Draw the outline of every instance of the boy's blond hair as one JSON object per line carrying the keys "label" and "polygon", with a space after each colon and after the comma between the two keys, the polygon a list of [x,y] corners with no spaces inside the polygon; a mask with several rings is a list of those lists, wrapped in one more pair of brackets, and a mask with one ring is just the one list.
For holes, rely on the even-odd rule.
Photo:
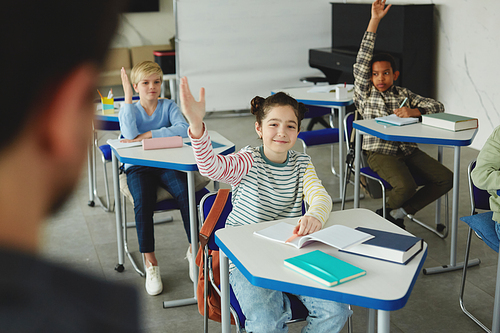
{"label": "boy's blond hair", "polygon": [[163,82],[163,73],[161,67],[157,63],[150,61],[144,61],[135,65],[132,69],[130,77],[131,83],[135,85],[145,78],[151,76],[149,75],[155,74],[159,75],[160,81]]}

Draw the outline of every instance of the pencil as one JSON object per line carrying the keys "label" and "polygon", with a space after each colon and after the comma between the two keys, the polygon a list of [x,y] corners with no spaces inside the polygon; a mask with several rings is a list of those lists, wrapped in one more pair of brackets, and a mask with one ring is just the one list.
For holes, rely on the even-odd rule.
{"label": "pencil", "polygon": [[97,89],[99,96],[100,94],[101,99],[103,99],[103,97],[99,90]]}
{"label": "pencil", "polygon": [[402,108],[406,102],[408,98],[405,98],[403,102],[401,103],[400,108]]}

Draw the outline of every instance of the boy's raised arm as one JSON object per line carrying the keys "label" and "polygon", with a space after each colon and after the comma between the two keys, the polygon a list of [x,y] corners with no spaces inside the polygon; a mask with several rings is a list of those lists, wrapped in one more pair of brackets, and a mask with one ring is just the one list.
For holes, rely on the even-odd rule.
{"label": "boy's raised arm", "polygon": [[127,104],[132,104],[132,100],[133,92],[132,87],[129,80],[128,75],[127,75],[124,67],[122,67],[121,72],[121,76],[122,84],[124,92],[124,102]]}
{"label": "boy's raised arm", "polygon": [[391,6],[392,5],[387,5],[389,6],[385,7],[386,0],[376,0],[372,3],[371,14],[371,18],[368,26],[367,31],[371,32],[376,33],[379,24],[381,20],[387,13]]}

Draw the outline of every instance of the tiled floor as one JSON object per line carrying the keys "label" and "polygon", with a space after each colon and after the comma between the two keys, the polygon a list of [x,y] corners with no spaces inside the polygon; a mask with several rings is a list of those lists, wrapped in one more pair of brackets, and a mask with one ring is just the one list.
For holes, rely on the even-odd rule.
{"label": "tiled floor", "polygon": [[[173,211],[174,222],[156,226],[156,251],[161,268],[164,290],[159,296],[148,296],[144,289],[144,279],[134,271],[129,261],[125,259],[125,271],[121,273],[114,270],[117,259],[116,235],[114,214],[105,212],[99,207],[88,207],[88,187],[85,169],[73,196],[61,211],[47,222],[43,242],[43,255],[50,259],[117,283],[135,284],[141,295],[142,324],[145,332],[200,332],[203,328],[203,321],[195,305],[166,309],[162,308],[162,301],[191,297],[193,293],[193,285],[189,279],[187,262],[184,258],[188,243],[181,224],[179,212]],[[403,309],[391,313],[391,332],[483,332],[461,312],[458,301],[461,270],[437,275],[420,275],[407,304]],[[491,326],[497,255],[478,239],[474,239],[471,252],[473,257],[480,257],[481,265],[471,269],[469,275],[470,283],[466,292],[466,300],[470,305],[470,310],[489,326]],[[254,129],[254,117],[231,113],[229,117],[207,115],[206,122],[209,129],[217,131],[235,143],[237,150],[248,144],[259,145]],[[406,221],[408,231],[425,239],[430,248],[424,267],[432,267],[449,263],[450,238],[443,240],[416,224]],[[330,172],[330,147],[312,147],[307,151],[311,156],[320,177],[332,197],[338,197],[339,191],[338,179]],[[466,178],[467,163],[477,156],[477,151],[470,148],[463,148],[461,156],[461,179],[459,216],[468,215],[470,210]],[[353,315],[354,332],[365,332],[367,310],[355,306]],[[458,261],[463,259],[467,228],[459,221],[458,236]],[[381,199],[371,199],[367,197],[361,201],[361,207],[374,210],[381,207]],[[434,205],[416,214],[421,220],[433,223]],[[131,248],[139,259],[135,230],[130,230],[129,235]],[[445,147],[444,154],[445,164],[452,170],[453,150]],[[98,160],[97,178],[99,192],[103,195],[103,173]],[[100,142],[104,143],[107,138],[116,138],[116,133],[100,132]],[[432,146],[421,147],[435,157],[438,149]],[[299,332],[304,323],[290,325],[290,332]],[[210,322],[210,331],[215,332],[221,331],[218,323]],[[129,217],[133,217],[132,206],[128,205]],[[335,204],[333,210],[340,210],[340,204]],[[108,177],[111,183],[112,176],[110,171]],[[352,207],[351,201],[346,208]],[[307,119],[302,127],[306,127]],[[302,150],[297,144],[296,149]]]}

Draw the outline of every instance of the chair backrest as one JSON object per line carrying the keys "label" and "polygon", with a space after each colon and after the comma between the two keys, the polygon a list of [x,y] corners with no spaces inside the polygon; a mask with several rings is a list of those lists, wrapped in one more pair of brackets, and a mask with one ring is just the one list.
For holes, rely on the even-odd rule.
{"label": "chair backrest", "polygon": [[476,187],[473,183],[472,179],[471,174],[476,165],[476,160],[474,160],[469,163],[468,170],[468,177],[469,189],[471,204],[471,215],[477,214],[476,209],[486,210],[490,210],[490,206],[489,202],[490,194],[485,190],[480,189]]}
{"label": "chair backrest", "polygon": [[[353,129],[352,124],[356,116],[356,112],[352,112],[345,115],[344,120],[344,138],[348,151],[351,147],[351,141],[352,133]],[[352,138],[352,142],[353,144],[352,148],[354,148],[354,138]]]}
{"label": "chair backrest", "polygon": [[[209,213],[217,195],[217,191],[212,193],[209,193],[204,196],[200,202],[199,206],[200,214],[199,213],[202,225]],[[232,203],[231,201],[232,193],[230,192],[227,200],[223,210],[217,222],[217,223],[212,232],[213,235],[217,230],[225,227],[225,223],[229,214],[232,209]],[[208,243],[209,249],[213,250],[217,250],[219,249],[215,242],[214,237],[210,237]]]}

